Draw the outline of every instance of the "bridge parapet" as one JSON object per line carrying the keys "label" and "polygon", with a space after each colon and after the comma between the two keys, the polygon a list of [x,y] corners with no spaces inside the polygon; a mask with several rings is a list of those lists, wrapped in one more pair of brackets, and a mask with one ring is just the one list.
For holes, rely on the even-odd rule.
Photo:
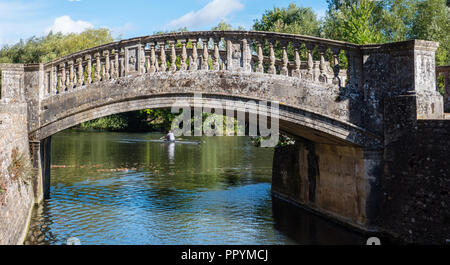
{"label": "bridge parapet", "polygon": [[306,81],[343,86],[349,77],[349,71],[342,69],[344,54],[347,58],[347,69],[353,69],[353,58],[359,51],[359,46],[348,43],[305,36],[263,32],[231,31],[210,31],[206,32],[185,32],[141,37],[112,43],[79,52],[48,63],[44,65],[44,97],[62,93],[88,84],[116,79],[125,76],[148,73],[209,70],[214,71],[222,70],[227,71],[250,72],[289,76],[299,78]]}

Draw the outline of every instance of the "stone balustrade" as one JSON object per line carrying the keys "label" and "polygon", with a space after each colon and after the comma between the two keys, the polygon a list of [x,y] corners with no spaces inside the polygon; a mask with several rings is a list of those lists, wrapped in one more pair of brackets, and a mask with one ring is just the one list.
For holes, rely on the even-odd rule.
{"label": "stone balustrade", "polygon": [[306,81],[338,85],[344,85],[349,71],[340,68],[340,58],[347,57],[348,69],[352,68],[350,57],[359,52],[359,45],[306,36],[261,32],[225,31],[209,31],[207,32],[185,32],[142,37],[111,43],[86,50],[55,60],[44,65],[45,74],[44,78],[45,90],[44,97],[63,93],[93,83],[107,81],[125,76],[139,74],[174,73],[178,71],[228,71],[251,72],[264,74],[281,75],[302,79]]}

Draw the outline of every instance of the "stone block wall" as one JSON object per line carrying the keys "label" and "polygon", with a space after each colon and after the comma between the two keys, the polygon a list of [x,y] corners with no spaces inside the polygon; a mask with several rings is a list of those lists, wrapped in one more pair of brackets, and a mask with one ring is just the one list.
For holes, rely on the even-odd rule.
{"label": "stone block wall", "polygon": [[33,188],[31,182],[26,182],[20,179],[13,180],[8,172],[8,168],[11,163],[11,152],[15,147],[29,158],[29,149],[27,129],[27,103],[6,103],[0,99],[0,182],[4,184],[5,191],[0,194],[0,245],[7,244],[22,244],[25,238],[29,220],[34,202]]}
{"label": "stone block wall", "polygon": [[369,154],[375,152],[348,146],[338,146],[316,143],[303,139],[297,139],[295,145],[275,148],[274,156],[272,186],[273,194],[340,223],[368,231],[376,231],[406,243],[425,244],[450,244],[450,160],[446,159],[450,151],[450,120],[420,120],[415,117],[417,100],[415,95],[387,99],[385,103],[387,112],[393,112],[389,119],[385,119],[385,131],[386,135],[384,152],[381,152],[381,159],[371,159]]}
{"label": "stone block wall", "polygon": [[365,159],[363,149],[351,146],[343,146],[315,143],[299,137],[294,145],[276,148],[274,154],[272,184],[272,191],[274,195],[283,198],[312,210],[344,224],[361,228],[367,227],[369,223],[367,218],[366,203],[370,194],[370,184],[366,178]]}
{"label": "stone block wall", "polygon": [[448,157],[450,150],[450,120],[418,120],[407,126],[401,126],[408,131],[403,134],[399,133],[386,147],[385,156],[385,171],[382,183],[383,194],[382,199],[382,210],[379,220],[379,225],[387,232],[407,242],[422,244],[449,244],[450,240],[450,161]]}

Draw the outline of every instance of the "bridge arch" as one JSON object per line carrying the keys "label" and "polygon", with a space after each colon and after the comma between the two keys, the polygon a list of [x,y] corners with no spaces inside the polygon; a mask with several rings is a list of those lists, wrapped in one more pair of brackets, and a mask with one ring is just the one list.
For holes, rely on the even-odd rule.
{"label": "bridge arch", "polygon": [[[288,99],[274,95],[270,92],[279,89],[278,85],[266,85],[270,82],[274,82],[274,79],[260,81],[262,84],[266,82],[265,92],[249,93],[255,86],[254,78],[232,84],[232,80],[236,80],[236,74],[230,75],[222,70],[213,74],[218,76],[206,79],[206,83],[195,81],[199,76],[165,74],[157,77],[151,76],[143,76],[139,78],[126,77],[118,82],[103,84],[92,84],[81,89],[48,98],[41,101],[40,128],[30,132],[37,140],[42,140],[60,131],[76,125],[82,122],[113,114],[149,108],[170,108],[178,101],[184,101],[194,108],[195,95],[201,95],[201,106],[217,107],[209,103],[213,101],[218,102],[224,110],[239,111],[247,113],[258,114],[258,102],[279,103],[279,113],[280,129],[292,135],[306,138],[319,142],[325,142],[331,144],[362,146],[380,143],[379,137],[345,120],[340,120],[335,116],[324,114],[331,108],[320,109],[321,105],[300,107],[285,103]],[[283,89],[298,91],[297,84],[293,86],[284,85]],[[173,87],[169,84],[189,84],[191,86]],[[216,86],[225,84],[231,88],[226,89]],[[200,77],[206,73],[199,71]],[[239,76],[249,76],[249,74],[240,74]],[[106,90],[110,92],[106,94],[101,92]],[[258,78],[264,79],[263,75]],[[213,83],[214,79],[218,80]]]}

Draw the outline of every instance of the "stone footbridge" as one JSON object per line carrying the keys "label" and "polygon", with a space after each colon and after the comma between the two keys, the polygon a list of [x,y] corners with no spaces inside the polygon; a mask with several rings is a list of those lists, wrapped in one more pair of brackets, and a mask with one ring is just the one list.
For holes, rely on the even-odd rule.
{"label": "stone footbridge", "polygon": [[[76,53],[45,64],[26,65],[20,64],[1,64],[2,82],[0,106],[2,157],[8,157],[12,143],[10,131],[18,126],[26,130],[33,162],[39,173],[33,185],[36,202],[48,195],[50,179],[50,147],[52,135],[82,122],[113,114],[148,108],[170,108],[176,100],[184,100],[193,106],[193,95],[201,93],[204,105],[214,100],[233,107],[234,116],[239,112],[255,115],[256,109],[250,102],[279,102],[280,130],[297,138],[296,145],[285,148],[275,148],[272,190],[274,195],[288,200],[348,226],[366,231],[384,232],[411,242],[443,242],[449,237],[449,166],[448,157],[450,122],[444,118],[444,99],[437,90],[434,54],[438,43],[416,40],[378,45],[360,45],[306,36],[263,32],[231,31],[207,31],[203,32],[187,32],[140,37],[111,43]],[[16,108],[26,109],[21,126],[15,123]],[[425,215],[414,204],[428,201]],[[431,220],[422,216],[434,216]]]}

